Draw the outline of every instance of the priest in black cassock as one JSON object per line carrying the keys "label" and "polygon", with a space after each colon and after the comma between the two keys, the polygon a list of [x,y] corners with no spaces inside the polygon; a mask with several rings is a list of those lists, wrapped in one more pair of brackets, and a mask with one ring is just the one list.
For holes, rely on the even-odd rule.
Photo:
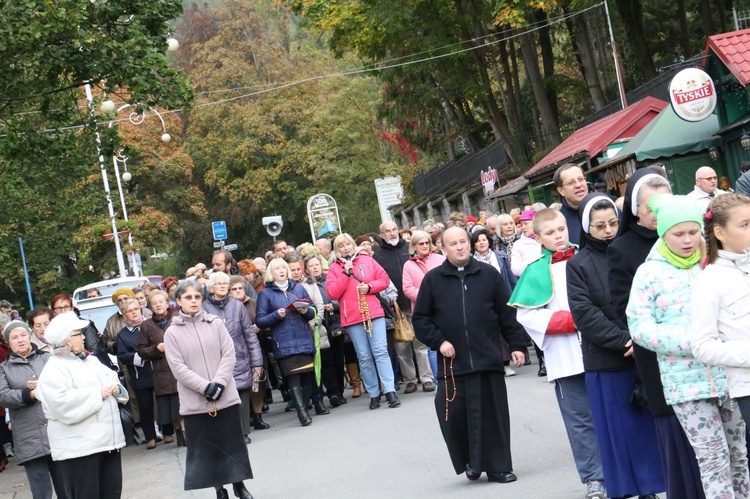
{"label": "priest in black cassock", "polygon": [[420,286],[413,316],[413,324],[417,338],[438,353],[438,389],[435,400],[438,419],[456,474],[465,472],[468,480],[477,480],[485,471],[489,481],[504,483],[515,481],[510,450],[510,424],[500,337],[504,338],[510,346],[514,364],[519,367],[524,364],[525,332],[516,320],[515,310],[507,305],[511,291],[495,267],[472,259],[469,234],[462,228],[454,227],[444,231],[442,244],[448,258],[442,265],[428,272]]}

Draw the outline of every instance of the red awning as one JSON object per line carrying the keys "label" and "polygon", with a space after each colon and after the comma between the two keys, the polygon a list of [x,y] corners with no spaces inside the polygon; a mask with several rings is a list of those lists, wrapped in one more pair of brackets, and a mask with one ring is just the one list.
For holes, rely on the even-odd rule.
{"label": "red awning", "polygon": [[523,175],[528,179],[539,177],[576,157],[586,153],[592,158],[607,150],[608,146],[618,140],[628,140],[632,138],[668,105],[665,101],[649,96],[624,109],[588,125],[576,131]]}

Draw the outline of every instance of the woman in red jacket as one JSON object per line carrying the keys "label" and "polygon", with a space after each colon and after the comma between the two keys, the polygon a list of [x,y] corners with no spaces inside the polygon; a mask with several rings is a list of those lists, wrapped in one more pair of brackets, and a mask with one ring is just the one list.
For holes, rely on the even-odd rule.
{"label": "woman in red jacket", "polygon": [[346,328],[356,350],[362,379],[371,398],[369,409],[377,409],[380,405],[381,396],[378,381],[379,374],[389,407],[398,407],[400,402],[395,393],[392,365],[388,354],[384,313],[376,295],[388,287],[390,281],[386,272],[371,256],[364,254],[357,254],[354,239],[348,234],[341,234],[334,239],[333,248],[336,260],[331,264],[327,275],[326,290],[330,298],[339,301],[341,326]]}

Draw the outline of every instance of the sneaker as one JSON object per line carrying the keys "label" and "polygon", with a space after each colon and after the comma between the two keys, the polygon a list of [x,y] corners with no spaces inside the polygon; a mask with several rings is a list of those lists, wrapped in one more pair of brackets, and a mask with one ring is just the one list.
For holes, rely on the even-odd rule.
{"label": "sneaker", "polygon": [[431,392],[435,391],[435,384],[431,381],[427,381],[423,383],[423,391],[426,392]]}
{"label": "sneaker", "polygon": [[506,366],[504,370],[505,374],[505,377],[509,377],[514,376],[517,374],[516,371],[512,370],[511,368]]}
{"label": "sneaker", "polygon": [[606,499],[606,489],[603,481],[593,480],[586,482],[587,490],[587,495],[584,497],[587,499]]}
{"label": "sneaker", "polygon": [[7,457],[14,457],[14,452],[11,443],[7,443],[3,445],[3,449]]}
{"label": "sneaker", "polygon": [[408,394],[416,392],[418,388],[416,383],[410,382],[408,383],[407,383],[405,388],[404,391],[405,394]]}

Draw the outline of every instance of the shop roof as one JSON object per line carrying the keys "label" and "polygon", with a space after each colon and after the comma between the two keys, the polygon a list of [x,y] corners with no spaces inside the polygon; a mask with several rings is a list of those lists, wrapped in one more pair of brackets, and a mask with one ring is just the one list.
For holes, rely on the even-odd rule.
{"label": "shop roof", "polygon": [[719,34],[708,37],[706,52],[708,56],[709,50],[713,51],[742,85],[745,86],[750,82],[750,29],[742,30]]}
{"label": "shop roof", "polygon": [[576,131],[523,175],[528,179],[541,176],[555,169],[562,164],[586,153],[592,158],[607,150],[608,145],[618,140],[626,140],[631,139],[639,132],[668,105],[665,101],[649,96],[622,110],[588,125]]}
{"label": "shop roof", "polygon": [[488,199],[498,199],[504,197],[510,196],[515,194],[524,188],[530,183],[523,175],[519,177],[510,181],[505,185],[500,188],[496,191],[488,196]]}
{"label": "shop roof", "polygon": [[619,162],[633,154],[638,161],[668,157],[706,150],[714,145],[715,136],[719,129],[719,120],[715,113],[704,120],[697,122],[689,122],[681,119],[674,112],[671,106],[667,106],[662,112],[645,127],[624,147],[617,154],[611,162]]}

